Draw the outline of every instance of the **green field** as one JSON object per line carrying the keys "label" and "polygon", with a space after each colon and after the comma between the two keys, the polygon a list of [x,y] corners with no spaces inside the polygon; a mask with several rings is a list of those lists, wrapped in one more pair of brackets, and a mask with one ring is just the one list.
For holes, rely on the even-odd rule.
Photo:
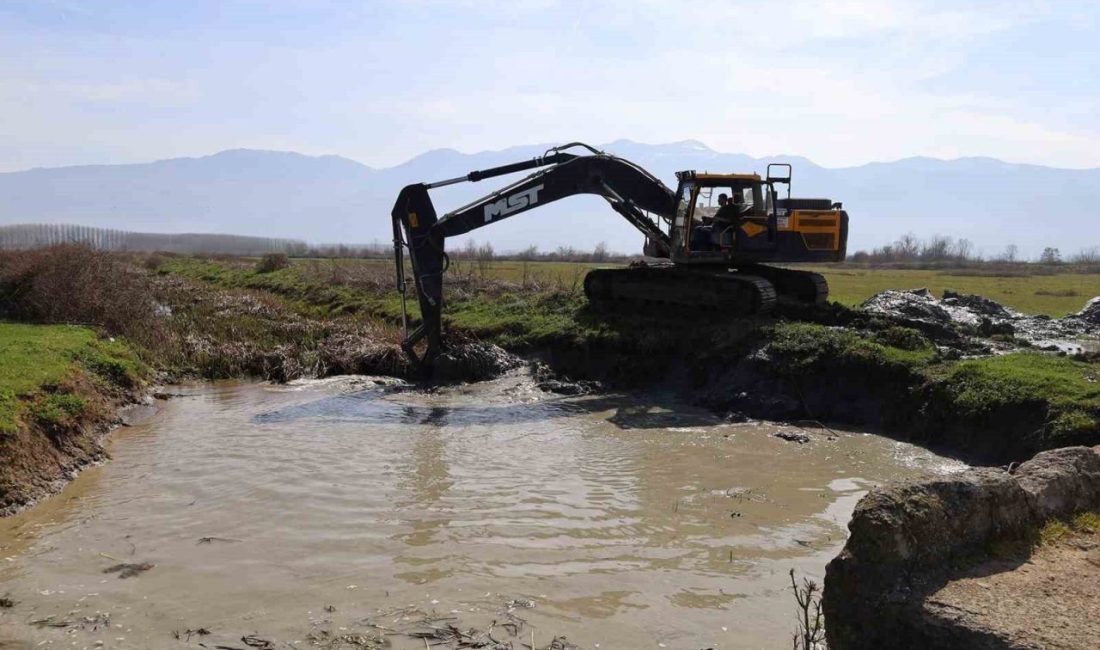
{"label": "green field", "polygon": [[945,289],[964,293],[981,295],[1028,314],[1043,314],[1056,317],[1079,311],[1090,298],[1100,295],[1100,274],[1062,273],[1020,276],[1008,275],[980,275],[968,270],[924,270],[870,269],[820,266],[811,268],[825,274],[829,282],[831,299],[849,306],[856,306],[874,294],[887,289],[908,289],[927,288],[940,297]]}
{"label": "green field", "polygon": [[[829,279],[830,299],[848,306],[857,306],[871,296],[886,289],[912,289],[927,288],[941,298],[945,289],[984,296],[1027,314],[1043,314],[1056,317],[1079,311],[1090,298],[1100,296],[1100,274],[1082,273],[1053,273],[1048,270],[1031,275],[1015,271],[1000,276],[988,271],[965,269],[947,270],[877,269],[822,265],[801,267],[822,273]],[[586,270],[604,265],[589,263],[494,261],[486,265],[486,277],[517,283],[552,283],[568,287],[582,280]],[[457,274],[482,272],[475,261],[456,261],[451,270]],[[364,264],[391,264],[383,261],[365,261]]]}
{"label": "green field", "polygon": [[[927,288],[941,298],[945,289],[984,296],[1027,314],[1042,314],[1058,317],[1079,311],[1090,298],[1100,296],[1100,274],[1089,273],[1053,272],[1050,267],[1022,267],[1007,272],[979,269],[926,270],[907,269],[861,268],[842,265],[815,265],[797,267],[820,272],[828,278],[831,299],[847,306],[857,306],[871,296],[886,289],[912,289]],[[488,262],[454,259],[448,272],[452,280],[470,278],[503,281],[527,289],[552,289],[581,290],[585,273],[590,269],[616,265],[595,263],[492,260]],[[322,275],[318,270],[335,269],[341,274],[360,274],[370,277],[380,289],[393,281],[393,265],[389,260],[328,259],[300,259],[292,261],[296,269],[312,268],[314,279]],[[194,260],[180,258],[166,265],[171,271],[210,281],[222,280],[218,275],[227,264],[207,265],[207,278],[195,270],[202,265]],[[254,262],[241,259],[236,267],[242,271],[250,270]],[[281,276],[275,273],[269,282]]]}

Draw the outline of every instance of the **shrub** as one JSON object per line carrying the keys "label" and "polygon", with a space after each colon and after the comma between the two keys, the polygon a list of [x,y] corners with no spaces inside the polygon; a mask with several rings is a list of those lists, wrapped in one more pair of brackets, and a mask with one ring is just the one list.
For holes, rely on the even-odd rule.
{"label": "shrub", "polygon": [[147,274],[114,255],[85,246],[68,244],[41,249],[0,253],[0,317],[42,323],[60,323],[90,325],[102,328],[109,334],[125,336],[149,347],[155,347],[165,336],[165,325],[156,315],[156,306]]}
{"label": "shrub", "polygon": [[262,256],[256,266],[256,273],[268,273],[287,268],[290,266],[289,257],[283,253],[269,253]]}

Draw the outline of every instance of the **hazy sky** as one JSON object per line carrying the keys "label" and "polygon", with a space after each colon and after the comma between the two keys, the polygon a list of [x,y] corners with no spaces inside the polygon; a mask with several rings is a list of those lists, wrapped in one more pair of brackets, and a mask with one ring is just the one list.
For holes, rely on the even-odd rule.
{"label": "hazy sky", "polygon": [[390,166],[427,149],[447,147],[473,152],[525,143],[626,138],[650,143],[697,139],[718,150],[756,155],[799,154],[831,167],[920,155],[948,158],[975,155],[1069,167],[1100,167],[1100,2],[819,1],[467,0],[364,2],[291,1],[239,2],[0,0],[0,171],[69,164],[135,162],[243,147],[340,154],[374,166]]}

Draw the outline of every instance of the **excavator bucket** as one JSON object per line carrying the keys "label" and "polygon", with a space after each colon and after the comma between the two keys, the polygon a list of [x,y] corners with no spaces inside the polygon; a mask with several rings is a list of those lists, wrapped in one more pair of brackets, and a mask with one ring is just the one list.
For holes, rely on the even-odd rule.
{"label": "excavator bucket", "polygon": [[[407,324],[402,348],[424,373],[430,373],[431,365],[441,348],[442,285],[446,262],[443,237],[431,228],[437,223],[437,216],[425,184],[412,184],[402,189],[391,213],[394,231],[395,256],[399,289],[402,295],[403,309],[406,290],[404,251],[407,247],[415,283],[421,315],[421,322],[412,332],[408,331]],[[423,354],[416,353],[416,346],[422,340],[427,343]]]}

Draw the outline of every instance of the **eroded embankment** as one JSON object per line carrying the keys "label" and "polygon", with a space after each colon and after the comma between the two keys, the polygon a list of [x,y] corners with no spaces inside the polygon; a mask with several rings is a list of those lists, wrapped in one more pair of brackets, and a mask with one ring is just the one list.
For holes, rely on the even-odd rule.
{"label": "eroded embankment", "polygon": [[[1010,572],[1026,562],[1048,521],[1066,519],[1077,513],[1100,511],[1100,448],[1072,447],[1042,453],[1013,469],[973,469],[949,477],[876,489],[859,501],[849,525],[850,536],[842,553],[827,566],[823,604],[829,643],[831,648],[983,648],[1046,647],[1050,638],[1078,638],[1064,630],[1052,637],[1046,627],[1066,625],[1091,626],[1090,620],[1053,621],[1039,617],[1029,620],[1030,633],[1017,625],[1010,629],[981,621],[964,610],[943,605],[950,599],[929,597],[957,578],[975,575],[966,571],[990,559],[1003,560],[996,568],[986,565],[985,572]],[[1016,606],[1000,603],[1019,620],[1031,616],[1020,597]],[[1033,585],[1054,577],[1038,571],[1022,580]],[[1075,596],[1063,593],[1067,606]],[[1047,598],[1060,597],[1048,588]],[[1071,642],[1064,647],[1082,647]]]}
{"label": "eroded embankment", "polygon": [[[834,305],[819,309],[784,309],[779,320],[736,321],[717,325],[701,323],[665,323],[664,336],[653,334],[659,324],[642,321],[635,330],[617,330],[616,335],[549,344],[543,359],[560,374],[639,387],[659,382],[679,385],[691,400],[737,419],[818,420],[851,424],[918,441],[984,465],[1023,460],[1044,449],[1100,442],[1100,365],[1093,353],[1065,354],[1038,349],[1023,332],[1046,338],[1056,330],[1066,337],[1094,336],[1100,329],[1100,301],[1093,300],[1081,313],[1057,320],[1027,317],[1006,311],[1007,316],[983,315],[1004,308],[975,296],[954,296],[939,302],[924,292],[888,292],[891,296],[877,296],[857,311]],[[1009,321],[1016,323],[1018,336],[1008,333]]]}

